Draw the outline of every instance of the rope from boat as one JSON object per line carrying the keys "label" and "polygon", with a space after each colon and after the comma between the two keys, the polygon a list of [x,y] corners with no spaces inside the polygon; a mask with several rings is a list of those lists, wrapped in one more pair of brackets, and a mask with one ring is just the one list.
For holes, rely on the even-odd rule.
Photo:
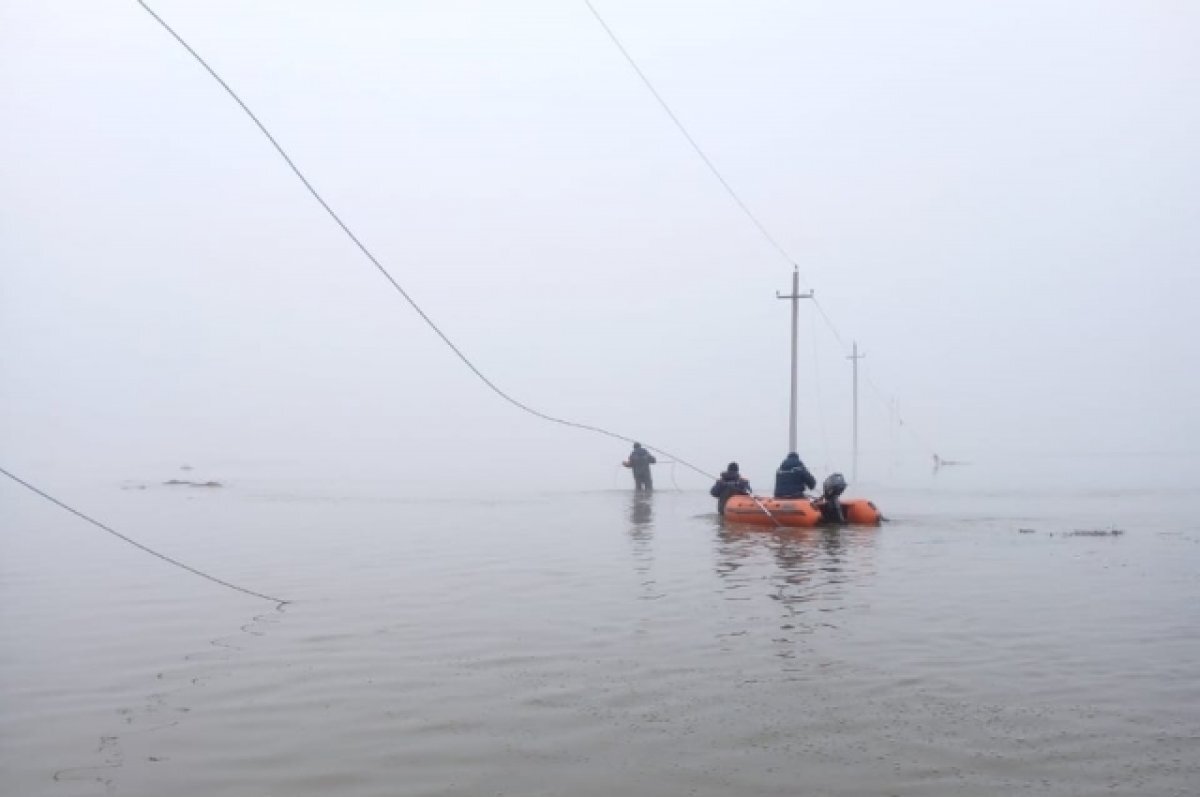
{"label": "rope from boat", "polygon": [[783,524],[778,520],[774,514],[769,511],[759,498],[751,493],[746,493],[753,501],[774,523],[777,528],[783,528]]}
{"label": "rope from boat", "polygon": [[72,507],[5,469],[0,467],[1,474],[46,500],[123,541],[151,555],[200,577],[228,588],[251,596],[274,602],[281,606],[291,602],[242,587],[216,577],[156,551],[117,531]]}
{"label": "rope from boat", "polygon": [[[426,324],[474,375],[499,397],[518,409],[544,421],[597,434],[630,443],[638,439],[617,433],[601,427],[554,416],[531,407],[508,394],[487,377],[441,329],[341,218],[317,190],[259,118],[232,88],[182,36],[178,33],[143,0],[137,0],[139,5],[196,60],[239,106],[254,123],[310,194],[388,283],[404,299]],[[714,475],[659,447],[644,444],[646,448],[675,460],[691,470],[710,479],[715,479]]]}

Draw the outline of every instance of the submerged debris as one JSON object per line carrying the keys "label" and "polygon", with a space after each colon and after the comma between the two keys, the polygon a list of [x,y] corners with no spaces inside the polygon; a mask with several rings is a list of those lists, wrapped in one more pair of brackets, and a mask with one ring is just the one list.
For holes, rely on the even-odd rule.
{"label": "submerged debris", "polygon": [[1087,536],[1091,537],[1112,536],[1119,536],[1125,533],[1122,529],[1111,528],[1109,529],[1088,529],[1074,530],[1070,532],[1064,532],[1062,536]]}
{"label": "submerged debris", "polygon": [[[1122,529],[1111,527],[1107,529],[1078,529],[1070,531],[1059,532],[1058,536],[1068,537],[1075,536],[1096,537],[1119,536],[1125,533]],[[1025,527],[1018,527],[1017,532],[1021,534],[1030,534],[1037,533],[1037,529]],[[1056,532],[1050,531],[1047,536],[1056,536]]]}

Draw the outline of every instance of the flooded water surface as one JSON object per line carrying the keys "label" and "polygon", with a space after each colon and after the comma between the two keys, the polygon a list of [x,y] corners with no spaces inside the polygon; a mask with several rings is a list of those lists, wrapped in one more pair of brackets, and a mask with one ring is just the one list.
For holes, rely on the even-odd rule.
{"label": "flooded water surface", "polygon": [[[11,795],[523,795],[1192,795],[1200,792],[1200,532],[1193,490],[1164,491],[1152,497],[1076,491],[1060,494],[911,490],[875,493],[892,521],[880,528],[778,532],[724,526],[704,493],[664,491],[643,498],[624,491],[473,501],[395,499],[384,486],[306,487],[235,479],[219,491],[156,485],[140,491],[93,483],[66,496],[126,533],[226,579],[295,601],[282,607],[231,592],[162,564],[7,484],[0,588],[3,785]],[[1115,528],[1126,533],[1091,537],[1070,532]]]}

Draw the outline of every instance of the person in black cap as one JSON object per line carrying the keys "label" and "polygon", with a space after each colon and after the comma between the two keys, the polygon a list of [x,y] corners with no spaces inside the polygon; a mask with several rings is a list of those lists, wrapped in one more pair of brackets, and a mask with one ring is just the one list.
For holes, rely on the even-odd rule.
{"label": "person in black cap", "polygon": [[653,491],[653,485],[650,466],[656,463],[656,458],[638,442],[633,442],[633,449],[625,462],[624,466],[632,469],[634,478],[636,491]]}
{"label": "person in black cap", "polygon": [[806,489],[815,489],[816,483],[815,478],[802,462],[796,452],[790,452],[781,464],[776,474],[774,498],[800,498],[804,497]]}
{"label": "person in black cap", "polygon": [[726,504],[729,498],[734,495],[741,495],[750,494],[751,490],[749,482],[739,474],[739,465],[735,462],[731,462],[717,480],[710,490],[710,495],[718,500],[718,513],[723,515]]}

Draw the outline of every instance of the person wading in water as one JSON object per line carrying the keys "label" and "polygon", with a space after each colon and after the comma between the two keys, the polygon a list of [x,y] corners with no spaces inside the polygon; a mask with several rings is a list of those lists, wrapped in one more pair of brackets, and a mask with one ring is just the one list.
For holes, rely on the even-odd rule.
{"label": "person wading in water", "polygon": [[710,490],[710,495],[718,500],[718,513],[723,515],[726,504],[729,498],[734,495],[748,495],[752,491],[749,482],[739,474],[739,465],[735,462],[731,462]]}
{"label": "person wading in water", "polygon": [[625,462],[624,466],[632,469],[636,491],[653,491],[653,484],[650,466],[657,463],[656,458],[638,442],[633,442],[633,449]]}

